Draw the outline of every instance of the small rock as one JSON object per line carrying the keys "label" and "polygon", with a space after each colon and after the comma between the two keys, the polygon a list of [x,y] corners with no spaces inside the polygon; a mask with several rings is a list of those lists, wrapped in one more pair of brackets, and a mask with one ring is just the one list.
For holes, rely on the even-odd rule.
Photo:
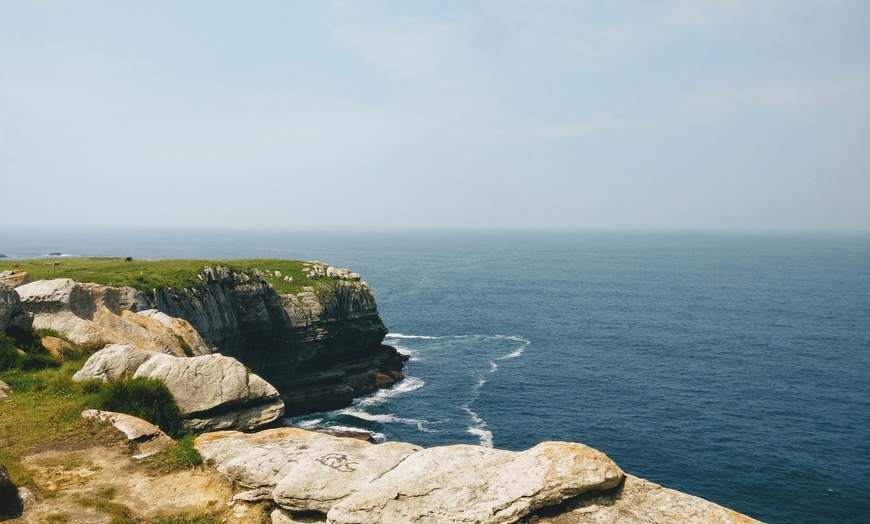
{"label": "small rock", "polygon": [[33,508],[36,504],[38,502],[36,497],[30,490],[25,487],[18,487],[18,496],[21,501],[24,510],[28,510]]}
{"label": "small rock", "polygon": [[9,396],[12,392],[11,388],[9,385],[2,381],[0,381],[0,398],[4,398]]}
{"label": "small rock", "polygon": [[73,350],[73,347],[67,342],[59,338],[50,336],[45,336],[41,338],[41,344],[54,356],[63,359],[67,354]]}
{"label": "small rock", "polygon": [[137,444],[137,450],[132,458],[141,459],[159,453],[169,448],[175,441],[156,426],[142,419],[126,414],[114,412],[95,410],[87,410],[82,413],[82,417],[101,420],[111,423],[115,428],[124,433],[128,440]]}
{"label": "small rock", "polygon": [[18,287],[29,283],[30,281],[29,275],[26,271],[18,270],[7,270],[0,273],[0,281],[10,285],[13,287]]}

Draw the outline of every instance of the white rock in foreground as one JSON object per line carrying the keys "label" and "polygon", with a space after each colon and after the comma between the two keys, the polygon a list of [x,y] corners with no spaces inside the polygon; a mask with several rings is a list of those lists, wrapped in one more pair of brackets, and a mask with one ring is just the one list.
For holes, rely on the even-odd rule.
{"label": "white rock in foreground", "polygon": [[195,445],[208,463],[216,466],[218,470],[232,478],[235,483],[249,490],[238,498],[249,500],[262,500],[273,499],[284,508],[293,511],[316,511],[324,514],[338,501],[361,489],[367,489],[372,481],[394,468],[408,456],[419,451],[420,447],[405,443],[395,442],[376,445],[356,439],[344,438],[292,428],[278,428],[251,434],[232,432],[221,432],[205,434],[197,438]]}
{"label": "white rock in foreground", "polygon": [[560,515],[539,520],[540,524],[634,524],[671,523],[678,522],[682,524],[761,524],[759,521],[701,498],[663,487],[647,480],[627,474],[624,484],[617,491],[598,496],[591,496],[579,501],[570,511]]}
{"label": "white rock in foreground", "polygon": [[334,524],[393,523],[397,524],[455,522],[490,524],[515,522],[538,508],[557,504],[585,492],[610,489],[618,485],[625,476],[620,468],[604,454],[581,444],[560,442],[544,442],[524,452],[516,452],[466,445],[429,448],[411,455],[397,467],[372,483],[366,488],[337,503],[327,514],[328,521]]}

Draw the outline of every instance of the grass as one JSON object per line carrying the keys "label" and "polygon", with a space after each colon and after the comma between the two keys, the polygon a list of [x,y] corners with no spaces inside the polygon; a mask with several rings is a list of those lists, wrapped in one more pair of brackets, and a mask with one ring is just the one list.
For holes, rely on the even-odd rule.
{"label": "grass", "polygon": [[[125,263],[123,258],[88,257],[84,258],[52,258],[25,260],[0,260],[0,270],[17,269],[29,272],[31,281],[58,278],[70,278],[79,282],[90,282],[115,287],[130,286],[151,294],[155,289],[168,288],[178,289],[199,287],[201,282],[197,276],[204,267],[224,266],[247,275],[256,281],[263,280],[272,285],[282,294],[299,293],[304,286],[310,286],[319,292],[333,290],[336,282],[327,278],[309,278],[303,269],[306,262],[276,259],[192,260],[169,259],[163,260],[135,260]],[[293,279],[290,283],[284,279],[288,276]]]}
{"label": "grass", "polygon": [[195,434],[189,433],[178,440],[173,446],[165,451],[142,459],[141,463],[150,469],[164,473],[197,467],[203,464],[203,460],[201,455],[194,447]]}
{"label": "grass", "polygon": [[[178,436],[182,414],[165,385],[160,381],[144,378],[126,379],[105,383],[98,381],[73,382],[71,377],[84,364],[84,356],[77,360],[63,363],[57,367],[33,370],[9,369],[0,372],[0,379],[11,386],[13,394],[0,400],[0,463],[7,467],[12,481],[17,485],[32,485],[33,480],[20,463],[20,457],[37,449],[53,448],[74,449],[100,440],[111,441],[120,437],[103,422],[81,418],[81,412],[89,408],[123,412],[148,420],[156,424],[171,436]],[[183,444],[172,464],[178,469],[195,463],[198,453],[192,448],[192,437],[189,443]]]}
{"label": "grass", "polygon": [[178,438],[184,416],[174,398],[164,383],[160,380],[144,377],[117,379],[108,383],[96,382],[91,386],[99,386],[93,401],[97,409],[125,413],[148,421],[160,427],[165,433],[174,438]]}

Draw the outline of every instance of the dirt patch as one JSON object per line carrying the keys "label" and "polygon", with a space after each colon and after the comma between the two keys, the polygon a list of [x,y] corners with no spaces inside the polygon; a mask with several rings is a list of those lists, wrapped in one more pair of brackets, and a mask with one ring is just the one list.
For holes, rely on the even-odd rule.
{"label": "dirt patch", "polygon": [[215,513],[218,521],[233,524],[265,522],[269,508],[264,505],[230,504],[233,493],[231,483],[214,469],[206,467],[170,473],[157,473],[142,466],[132,459],[126,446],[113,444],[93,446],[74,450],[45,450],[23,457],[22,464],[32,476],[38,502],[26,510],[22,517],[8,522],[16,524],[31,524],[47,522],[100,523],[110,524],[120,518],[136,523],[147,523],[157,518]]}

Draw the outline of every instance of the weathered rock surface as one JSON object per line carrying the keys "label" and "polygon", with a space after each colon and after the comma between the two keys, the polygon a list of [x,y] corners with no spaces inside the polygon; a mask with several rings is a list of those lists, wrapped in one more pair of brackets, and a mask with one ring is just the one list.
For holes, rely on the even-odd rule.
{"label": "weathered rock surface", "polygon": [[129,345],[115,344],[94,353],[73,377],[74,381],[95,380],[109,381],[127,377],[147,377],[163,381],[185,414],[184,429],[203,431],[223,429],[252,430],[274,421],[283,415],[283,403],[280,399],[277,390],[257,375],[251,373],[235,359],[217,354],[194,357],[179,357],[140,349]]}
{"label": "weathered rock surface", "polygon": [[138,459],[144,458],[166,450],[175,442],[156,426],[142,419],[129,415],[115,412],[96,410],[87,410],[82,413],[82,417],[96,419],[108,422],[119,431],[125,434],[126,438],[137,446],[133,458]]}
{"label": "weathered rock surface", "polygon": [[133,376],[138,368],[157,353],[143,350],[124,344],[112,344],[98,351],[89,357],[82,369],[73,375],[73,381],[95,380],[108,381]]}
{"label": "weathered rock surface", "polygon": [[51,336],[44,336],[40,338],[41,345],[50,353],[54,356],[63,359],[68,354],[73,351],[72,345],[65,341],[59,338]]}
{"label": "weathered rock surface", "polygon": [[367,489],[370,483],[394,468],[408,456],[419,451],[420,447],[405,443],[392,442],[376,445],[356,439],[349,439],[292,428],[278,428],[251,434],[232,432],[207,433],[197,438],[195,445],[208,463],[216,466],[219,471],[228,475],[239,485],[249,490],[241,496],[247,500],[273,499],[286,509],[293,511],[316,511],[324,514],[338,501],[361,489]]}
{"label": "weathered rock surface", "polygon": [[316,292],[311,286],[296,294],[280,294],[254,269],[249,272],[240,272],[224,267],[204,268],[200,276],[201,286],[190,289],[157,289],[151,302],[155,308],[171,316],[189,321],[203,337],[223,354],[237,358],[271,383],[281,392],[288,414],[297,414],[335,408],[349,404],[352,399],[393,383],[402,378],[403,357],[393,348],[381,344],[387,331],[379,317],[374,299],[367,284],[355,279],[358,275],[329,268],[326,264],[312,263],[311,267],[318,278],[327,278],[327,272],[332,275],[334,285],[328,292]]}
{"label": "weathered rock surface", "polygon": [[580,444],[559,442],[544,442],[524,452],[516,452],[466,445],[429,448],[409,457],[398,467],[373,482],[366,488],[339,502],[329,510],[327,517],[331,523],[431,523],[442,522],[505,523],[515,522],[535,509],[560,503],[585,492],[606,490],[617,486],[624,475],[617,465],[602,453]]}
{"label": "weathered rock surface", "polygon": [[12,393],[12,391],[9,385],[2,381],[0,381],[0,399],[4,398],[8,396]]}
{"label": "weathered rock surface", "polygon": [[33,320],[33,316],[25,310],[22,306],[19,293],[10,285],[0,281],[0,334],[16,328],[25,331],[30,329]]}
{"label": "weathered rock surface", "polygon": [[133,376],[153,378],[163,381],[173,395],[181,410],[187,414],[186,429],[211,430],[232,428],[246,430],[251,430],[273,421],[283,415],[283,404],[276,389],[260,377],[250,372],[236,359],[216,354],[189,358],[160,354],[156,354],[139,366]]}
{"label": "weathered rock surface", "polygon": [[177,355],[188,353],[198,355],[211,353],[212,349],[187,321],[179,319],[167,320],[164,316],[145,312],[141,314],[123,308],[137,305],[138,292],[130,288],[115,288],[91,284],[79,284],[70,279],[55,279],[32,282],[17,288],[23,308],[34,315],[33,327],[55,330],[70,340],[80,345],[101,346],[113,343],[131,344],[143,349]]}
{"label": "weathered rock surface", "polygon": [[0,283],[5,283],[14,287],[26,284],[30,282],[29,274],[25,271],[17,270],[8,270],[0,272]]}
{"label": "weathered rock surface", "polygon": [[758,521],[707,501],[627,475],[604,454],[579,443],[545,442],[521,453],[466,445],[423,448],[403,443],[374,444],[292,428],[279,428],[251,434],[236,432],[219,432],[200,435],[194,444],[206,461],[232,480],[243,492],[235,495],[234,500],[275,502],[279,507],[273,514],[274,523],[327,522],[332,524],[445,523],[504,523],[527,522],[558,524],[607,523],[647,524],[676,522],[730,524],[750,524]]}
{"label": "weathered rock surface", "polygon": [[580,498],[571,505],[571,509],[560,515],[548,517],[541,516],[537,523],[542,524],[643,524],[668,523],[699,524],[760,524],[757,520],[706,500],[660,486],[649,481],[627,474],[625,481],[617,490],[603,494],[596,494]]}

